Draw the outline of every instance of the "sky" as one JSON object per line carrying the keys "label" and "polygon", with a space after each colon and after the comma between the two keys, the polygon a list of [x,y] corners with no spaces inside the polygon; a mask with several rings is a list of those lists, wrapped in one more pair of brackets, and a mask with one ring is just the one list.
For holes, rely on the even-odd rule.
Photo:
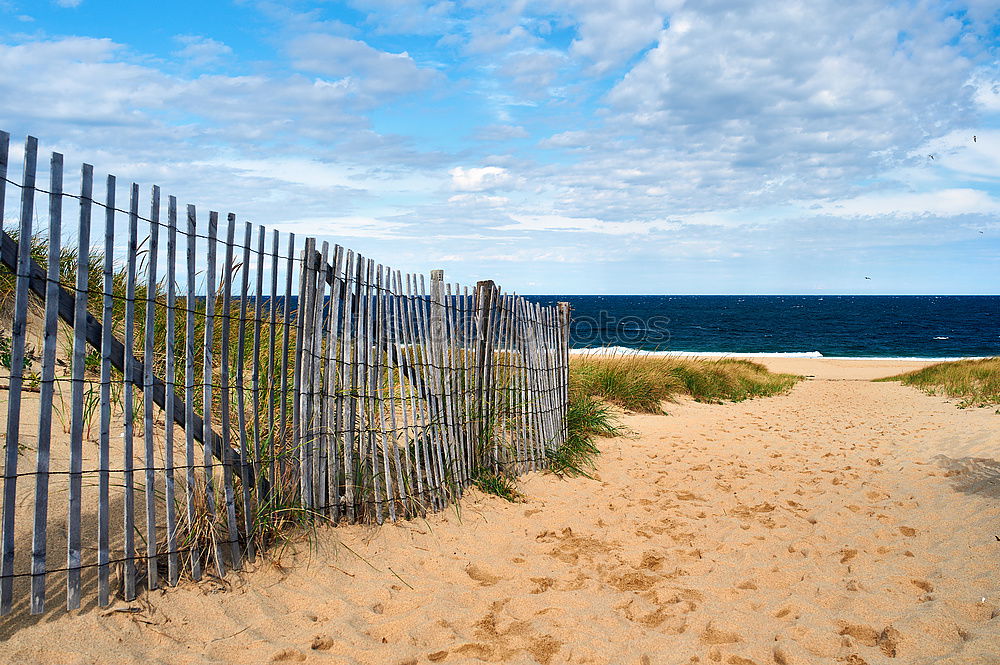
{"label": "sky", "polygon": [[0,129],[39,137],[42,149],[64,152],[68,165],[86,161],[125,180],[159,185],[182,201],[279,229],[335,242],[406,272],[444,269],[448,279],[468,284],[491,278],[507,290],[530,294],[1000,294],[1000,0],[894,2],[677,0],[351,1],[175,0],[167,4],[118,0],[0,0]]}

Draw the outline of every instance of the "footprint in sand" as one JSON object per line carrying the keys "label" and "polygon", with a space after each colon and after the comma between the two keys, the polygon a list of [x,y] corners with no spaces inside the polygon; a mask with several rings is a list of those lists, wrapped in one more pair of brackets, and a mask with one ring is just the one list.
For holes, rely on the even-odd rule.
{"label": "footprint in sand", "polygon": [[704,643],[710,645],[729,644],[740,642],[741,638],[736,632],[717,627],[713,622],[709,622],[705,629],[700,636],[700,640]]}
{"label": "footprint in sand", "polygon": [[865,646],[872,647],[876,646],[879,637],[879,633],[868,625],[848,624],[843,627],[839,633],[842,636],[848,636]]}
{"label": "footprint in sand", "polygon": [[489,570],[474,563],[471,563],[466,566],[465,571],[470,578],[480,583],[481,586],[494,586],[501,578],[489,571]]}
{"label": "footprint in sand", "polygon": [[288,648],[290,649],[284,649],[277,652],[270,658],[271,662],[301,662],[306,660],[305,654],[297,649]]}

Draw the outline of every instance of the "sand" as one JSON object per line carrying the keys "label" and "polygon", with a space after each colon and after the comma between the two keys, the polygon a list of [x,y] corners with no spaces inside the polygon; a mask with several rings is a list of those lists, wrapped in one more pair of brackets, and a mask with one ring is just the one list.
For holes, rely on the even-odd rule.
{"label": "sand", "polygon": [[785,396],[727,405],[669,404],[667,416],[626,415],[633,438],[604,440],[595,477],[564,480],[538,473],[522,479],[527,502],[516,505],[471,491],[456,509],[418,521],[385,526],[322,528],[310,539],[276,552],[244,573],[148,594],[142,601],[73,613],[54,611],[37,620],[22,616],[4,619],[2,663],[483,663],[724,663],[730,665],[824,663],[1000,663],[1000,416],[991,409],[959,410],[952,403],[894,383],[870,383],[869,378],[919,366],[912,363],[775,358],[768,365],[813,376]]}

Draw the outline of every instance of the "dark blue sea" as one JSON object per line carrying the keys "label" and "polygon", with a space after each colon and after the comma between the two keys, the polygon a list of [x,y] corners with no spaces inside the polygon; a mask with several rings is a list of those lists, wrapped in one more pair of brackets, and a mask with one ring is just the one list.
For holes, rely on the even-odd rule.
{"label": "dark blue sea", "polygon": [[944,358],[1000,355],[1000,296],[528,296],[530,300],[545,303],[568,300],[574,309],[570,343],[574,348],[621,347],[633,349],[714,354],[788,354],[833,357],[893,357]]}

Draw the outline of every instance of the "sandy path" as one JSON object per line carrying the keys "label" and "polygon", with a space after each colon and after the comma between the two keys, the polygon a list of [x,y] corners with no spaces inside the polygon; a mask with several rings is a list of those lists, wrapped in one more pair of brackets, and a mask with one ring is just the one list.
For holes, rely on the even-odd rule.
{"label": "sandy path", "polygon": [[671,404],[669,417],[628,416],[637,438],[605,441],[596,480],[531,476],[523,484],[529,502],[515,505],[473,493],[463,501],[460,519],[453,511],[418,522],[373,529],[354,527],[321,530],[311,554],[306,548],[226,581],[227,593],[215,582],[152,594],[142,613],[51,615],[16,632],[0,653],[0,661],[14,663],[259,662],[372,663],[725,663],[731,665],[821,663],[996,663],[1000,655],[1000,417],[990,409],[967,411],[902,386],[864,382],[872,368],[811,361],[804,372],[818,378],[799,384],[789,396],[730,405]]}

